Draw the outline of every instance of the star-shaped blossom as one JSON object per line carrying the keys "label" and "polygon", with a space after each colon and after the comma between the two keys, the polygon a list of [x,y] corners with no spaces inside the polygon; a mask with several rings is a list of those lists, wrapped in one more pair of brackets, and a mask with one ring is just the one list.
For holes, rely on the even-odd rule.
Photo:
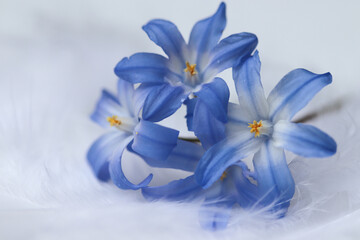
{"label": "star-shaped blossom", "polygon": [[[234,78],[239,99],[240,105],[229,103],[229,110],[226,136],[216,135],[217,129],[212,129],[212,125],[207,118],[212,116],[206,111],[202,122],[203,128],[202,133],[209,143],[213,142],[200,161],[195,173],[187,178],[174,181],[164,186],[143,188],[142,193],[148,199],[187,200],[200,197],[204,198],[204,202],[200,211],[200,221],[203,227],[213,230],[225,228],[231,215],[231,210],[236,203],[243,208],[264,208],[276,213],[278,217],[284,216],[286,212],[294,193],[294,182],[285,159],[284,148],[305,157],[325,157],[333,155],[336,151],[336,143],[330,136],[310,125],[290,123],[291,118],[310,101],[316,93],[331,82],[332,78],[330,74],[315,74],[303,69],[296,69],[285,76],[274,89],[266,100],[260,80],[260,61],[257,51],[254,56],[250,57],[241,65],[234,69]],[[242,159],[254,153],[253,161],[255,172],[251,172]],[[228,97],[228,93],[224,91],[218,94],[224,98]],[[224,140],[217,141],[220,137]]]}
{"label": "star-shaped blossom", "polygon": [[118,92],[117,97],[104,90],[90,119],[111,131],[103,135],[94,142],[88,151],[87,158],[92,170],[99,180],[106,181],[110,178],[119,188],[135,190],[147,186],[152,179],[152,173],[139,184],[134,184],[129,181],[122,170],[121,163],[123,153],[126,149],[139,155],[151,166],[156,167],[181,169],[187,171],[193,171],[198,161],[203,153],[201,146],[178,139],[179,131],[162,126],[143,119],[139,118],[139,112],[146,96],[142,90],[143,89],[135,90],[132,84],[119,78],[118,83]]}
{"label": "star-shaped blossom", "polygon": [[233,75],[240,104],[229,104],[227,130],[227,137],[210,148],[201,159],[195,173],[197,182],[204,188],[210,188],[229,167],[237,164],[240,160],[254,153],[253,161],[255,172],[252,176],[256,180],[257,192],[260,205],[266,206],[275,203],[277,210],[287,210],[294,193],[294,181],[290,172],[285,158],[284,149],[305,157],[327,157],[335,154],[337,146],[335,141],[328,135],[317,128],[310,125],[290,122],[294,115],[300,110],[325,86],[332,82],[332,77],[330,73],[320,74],[315,74],[304,69],[296,69],[287,74],[275,87],[266,99],[260,79],[260,63],[258,51],[253,56],[249,57],[244,63],[233,69]]}
{"label": "star-shaped blossom", "polygon": [[[199,116],[192,112],[199,108],[187,98],[194,93],[198,100],[204,102],[203,107],[207,107],[220,122],[226,122],[227,109],[215,97],[219,88],[227,88],[226,82],[219,78],[214,82],[214,77],[225,69],[233,67],[239,61],[253,52],[257,44],[257,39],[255,35],[250,33],[240,33],[231,35],[219,42],[221,36],[226,24],[225,3],[221,3],[215,14],[196,23],[191,32],[189,42],[186,42],[174,24],[168,21],[156,19],[149,22],[143,28],[151,40],[163,49],[168,58],[152,53],[137,53],[128,58],[122,59],[115,68],[116,75],[132,83],[141,83],[141,88],[149,93],[144,103],[142,116],[151,121],[159,121],[171,115],[185,102],[191,110],[188,113],[188,124],[189,130],[193,130],[192,118]],[[205,92],[203,88],[204,84],[210,84]]]}

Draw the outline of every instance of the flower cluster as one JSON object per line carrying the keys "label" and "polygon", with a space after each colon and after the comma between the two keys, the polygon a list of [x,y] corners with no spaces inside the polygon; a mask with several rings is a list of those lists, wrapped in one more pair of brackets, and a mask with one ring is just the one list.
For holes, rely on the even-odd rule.
{"label": "flower cluster", "polygon": [[[209,229],[220,229],[226,227],[232,208],[237,205],[243,208],[257,208],[266,207],[280,217],[285,215],[294,194],[295,185],[285,157],[284,149],[305,157],[325,157],[333,155],[336,151],[336,143],[331,137],[317,128],[309,125],[290,122],[294,115],[300,110],[325,86],[331,83],[332,77],[330,73],[316,74],[304,69],[295,69],[284,76],[266,99],[260,79],[260,61],[257,46],[257,37],[250,33],[237,33],[220,40],[226,24],[225,4],[221,3],[215,14],[196,23],[192,30],[187,44],[175,25],[167,20],[152,20],[142,28],[154,43],[161,47],[167,56],[150,53],[137,53],[120,61],[115,68],[115,73],[119,78],[116,96],[104,90],[90,119],[110,130],[93,143],[88,152],[87,157],[93,171],[99,180],[104,181],[110,180],[121,189],[141,190],[144,197],[150,200],[162,199],[180,201],[203,198],[204,202],[200,211],[202,226]],[[163,186],[148,186],[152,179],[152,173],[137,185],[129,181],[122,170],[121,162],[124,151],[129,151],[138,155],[151,167],[180,169],[191,173],[190,177],[173,181]],[[180,108],[183,103],[187,108],[186,118],[188,130],[194,132],[201,144],[183,140],[179,136],[179,131],[162,126],[156,123],[170,116]],[[229,90],[225,81],[215,76],[227,68],[232,68],[239,104],[229,103]],[[253,155],[253,171],[249,168],[243,159]]]}

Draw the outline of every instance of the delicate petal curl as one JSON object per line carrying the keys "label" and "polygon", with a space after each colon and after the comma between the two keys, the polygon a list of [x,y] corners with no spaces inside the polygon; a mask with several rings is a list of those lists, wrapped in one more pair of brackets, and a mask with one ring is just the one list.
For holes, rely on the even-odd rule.
{"label": "delicate petal curl", "polygon": [[220,41],[218,45],[211,51],[210,56],[210,60],[208,65],[204,71],[204,79],[210,79],[218,73],[228,68],[232,67],[236,65],[245,58],[249,56],[253,52],[257,45],[258,41],[256,35],[249,33],[244,32],[242,33],[234,34]]}
{"label": "delicate petal curl", "polygon": [[148,186],[148,185],[151,181],[153,176],[152,174],[148,175],[142,182],[138,184],[134,184],[129,181],[122,170],[121,162],[123,153],[127,146],[132,140],[133,136],[129,136],[129,137],[119,144],[118,144],[112,157],[110,161],[109,169],[110,171],[110,176],[114,184],[118,187],[122,189],[130,189],[135,190]]}
{"label": "delicate petal curl", "polygon": [[281,120],[291,120],[294,115],[304,107],[305,107],[312,98],[324,87],[332,82],[332,76],[330,73],[320,74],[316,74],[304,69],[295,69],[282,78],[281,80],[275,87],[268,96],[268,100],[270,109],[270,119],[274,122]]}
{"label": "delicate petal curl", "polygon": [[125,133],[115,132],[111,132],[103,135],[94,142],[91,146],[87,154],[87,159],[94,173],[99,180],[103,181],[107,181],[110,177],[109,172],[109,163],[117,147],[123,143],[128,136],[129,135]]}
{"label": "delicate petal curl", "polygon": [[184,56],[183,55],[183,51],[186,46],[185,42],[181,34],[178,29],[174,24],[169,21],[159,19],[155,19],[143,26],[143,30],[147,33],[148,37],[156,44],[161,47],[168,56],[170,60],[180,63],[185,64]]}

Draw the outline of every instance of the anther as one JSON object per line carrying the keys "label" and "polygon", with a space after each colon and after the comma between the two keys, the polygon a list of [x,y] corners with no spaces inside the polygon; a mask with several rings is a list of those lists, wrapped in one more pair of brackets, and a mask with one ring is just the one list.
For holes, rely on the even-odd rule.
{"label": "anther", "polygon": [[184,72],[189,72],[191,76],[193,76],[197,74],[197,71],[195,70],[196,66],[196,64],[191,64],[190,66],[190,64],[187,60],[186,62],[186,69],[185,67]]}

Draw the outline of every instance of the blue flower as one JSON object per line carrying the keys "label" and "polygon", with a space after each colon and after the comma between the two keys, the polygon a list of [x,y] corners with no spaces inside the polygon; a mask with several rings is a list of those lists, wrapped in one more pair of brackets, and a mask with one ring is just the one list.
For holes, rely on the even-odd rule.
{"label": "blue flower", "polygon": [[147,92],[140,88],[135,90],[132,84],[119,78],[118,83],[118,93],[117,97],[104,90],[100,99],[97,104],[95,109],[90,118],[101,126],[112,130],[100,137],[93,143],[88,152],[87,157],[89,163],[94,173],[99,180],[106,181],[110,178],[119,188],[126,189],[138,189],[147,186],[152,179],[152,174],[148,175],[140,184],[132,184],[125,176],[121,167],[121,162],[123,153],[126,149],[139,155],[151,166],[157,167],[181,169],[187,171],[193,171],[203,153],[201,146],[187,142],[178,139],[178,131],[158,125],[144,119],[140,119],[138,115],[146,96]]}
{"label": "blue flower", "polygon": [[[257,187],[249,181],[248,177],[252,174],[244,163],[240,161],[227,169],[218,180],[209,188],[205,190],[196,182],[194,174],[185,179],[176,180],[166,185],[154,187],[147,187],[142,189],[143,196],[149,200],[164,199],[174,201],[188,201],[196,198],[200,198],[204,199],[200,212],[200,222],[203,228],[214,230],[224,229],[227,226],[232,207],[237,203],[244,207],[256,205],[259,199]],[[229,93],[228,88],[221,87],[224,82],[214,79],[215,85],[205,84],[203,87],[204,91],[199,94],[214,93],[208,95],[208,101],[202,101],[196,98],[191,100],[188,106],[188,112],[194,112],[193,122],[195,126],[197,135],[201,141],[203,147],[207,149],[219,142],[226,137],[225,124],[216,118],[210,108],[219,104],[223,105],[226,110],[228,107]],[[197,111],[193,111],[190,107],[197,108]],[[203,106],[207,103],[209,107]],[[215,86],[219,87],[213,88]]]}
{"label": "blue flower", "polygon": [[166,185],[153,187],[148,187],[142,188],[142,194],[146,199],[151,201],[161,199],[172,201],[188,201],[197,198],[203,199],[203,202],[199,212],[200,223],[203,228],[210,230],[220,230],[226,228],[230,217],[233,206],[237,204],[245,208],[254,207],[260,201],[259,192],[256,186],[250,182],[249,177],[251,172],[243,162],[240,161],[228,168],[216,182],[208,189],[204,189],[196,182],[195,175],[192,175],[186,178],[173,181]]}
{"label": "blue flower", "polygon": [[[218,42],[226,25],[225,7],[225,3],[221,3],[216,13],[212,16],[196,23],[191,32],[189,43],[187,44],[175,25],[169,21],[156,19],[151,21],[144,26],[143,29],[154,43],[161,47],[168,57],[168,59],[160,55],[151,53],[136,53],[129,58],[125,58],[120,61],[115,68],[116,75],[123,79],[132,83],[141,83],[141,87],[146,91],[146,89],[151,89],[144,103],[142,114],[143,118],[156,122],[161,120],[173,114],[192,93],[198,98],[204,101],[211,100],[213,102],[208,104],[213,114],[219,121],[226,122],[226,115],[227,109],[222,105],[217,103],[215,98],[209,97],[207,92],[202,94],[204,84],[209,84],[208,92],[213,95],[217,93],[212,91],[218,87],[227,88],[227,86],[222,79],[213,80],[216,75],[226,69],[232,67],[244,57],[249,56],[253,51],[257,44],[257,40],[256,36],[250,33],[244,33],[234,34]],[[193,112],[190,112],[188,122],[189,129],[192,130],[192,118]],[[214,101],[217,104],[211,105]],[[192,104],[187,101],[186,104]]]}
{"label": "blue flower", "polygon": [[197,182],[206,189],[213,185],[229,167],[238,164],[239,160],[254,154],[253,162],[255,171],[252,176],[257,182],[256,194],[259,198],[259,204],[265,206],[275,204],[274,210],[286,211],[294,194],[294,181],[290,172],[285,158],[284,149],[305,157],[327,157],[335,154],[337,146],[335,141],[328,135],[317,128],[309,125],[291,122],[292,117],[300,110],[325,86],[332,82],[332,77],[330,73],[320,74],[315,74],[304,69],[296,69],[287,74],[277,85],[266,99],[260,79],[260,61],[257,51],[255,54],[233,69],[233,76],[239,100],[239,105],[230,103],[228,109],[228,122],[226,126],[227,137],[209,149],[200,161],[195,173]]}
{"label": "blue flower", "polygon": [[[206,108],[202,108],[203,117],[201,123],[202,127],[201,134],[209,142],[209,148],[200,161],[195,173],[187,178],[174,181],[164,186],[143,188],[142,193],[148,200],[161,199],[174,200],[178,201],[201,197],[205,199],[200,212],[200,222],[204,228],[216,230],[225,228],[229,220],[232,207],[237,204],[244,208],[257,208],[264,207],[275,213],[280,217],[284,216],[294,193],[294,181],[288,168],[283,149],[289,150],[297,154],[307,157],[325,157],[336,153],[336,144],[332,138],[318,129],[309,125],[290,123],[291,118],[310,101],[313,96],[323,87],[330,83],[332,79],[329,73],[318,75],[303,69],[296,69],[285,76],[266,99],[263,90],[260,80],[260,63],[258,54],[256,51],[254,56],[250,57],[239,66],[234,69],[234,78],[240,104],[229,104],[228,121],[226,125],[226,132],[218,131],[216,127],[216,120]],[[241,159],[254,153],[254,166],[255,172],[251,172]],[[229,94],[225,91],[219,91],[218,95],[225,99]]]}

